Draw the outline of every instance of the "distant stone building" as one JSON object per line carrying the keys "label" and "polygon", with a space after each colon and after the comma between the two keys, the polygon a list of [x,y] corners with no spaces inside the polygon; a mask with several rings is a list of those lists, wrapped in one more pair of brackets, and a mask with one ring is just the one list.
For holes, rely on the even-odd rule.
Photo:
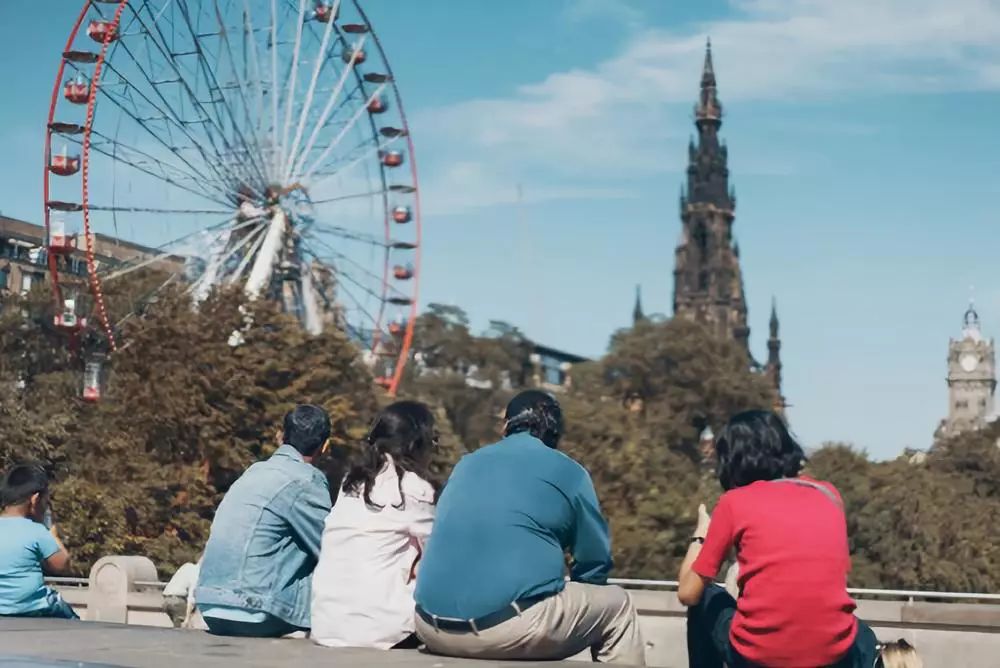
{"label": "distant stone building", "polygon": [[529,359],[529,367],[530,373],[528,377],[531,385],[552,391],[558,391],[571,388],[572,380],[571,372],[573,365],[588,361],[587,358],[536,343],[532,343]]}
{"label": "distant stone building", "polygon": [[[0,293],[27,293],[31,288],[47,279],[48,264],[46,231],[44,226],[0,215]],[[99,271],[115,266],[146,261],[159,255],[160,251],[97,233],[94,237],[95,262]],[[87,287],[86,240],[78,237],[74,241],[77,249],[61,260],[60,274],[69,292]],[[184,258],[170,256],[161,258],[149,266],[171,272],[182,272],[184,268]]]}
{"label": "distant stone building", "polygon": [[729,183],[728,150],[718,135],[722,124],[723,110],[718,94],[710,42],[706,50],[700,85],[700,95],[694,109],[694,120],[698,135],[697,143],[693,138],[688,148],[687,182],[680,195],[681,234],[675,250],[673,316],[701,322],[719,337],[734,340],[745,350],[751,367],[770,377],[778,399],[775,407],[780,410],[785,406],[781,391],[781,371],[779,325],[776,306],[772,301],[767,363],[760,364],[754,360],[749,348],[748,311],[740,263],[740,250],[733,234],[736,202],[735,194]]}
{"label": "distant stone building", "polygon": [[964,314],[962,336],[958,339],[950,339],[948,351],[948,372],[949,404],[947,417],[938,428],[936,437],[945,437],[980,428],[996,418],[994,411],[994,394],[997,383],[996,378],[995,355],[993,338],[987,339],[982,335],[978,313],[972,303]]}

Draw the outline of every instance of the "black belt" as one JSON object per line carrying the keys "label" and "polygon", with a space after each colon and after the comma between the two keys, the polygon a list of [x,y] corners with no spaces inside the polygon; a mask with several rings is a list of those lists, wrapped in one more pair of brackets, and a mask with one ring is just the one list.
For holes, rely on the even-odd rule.
{"label": "black belt", "polygon": [[540,596],[521,599],[498,611],[475,619],[464,619],[436,616],[426,611],[417,604],[416,613],[428,624],[433,626],[438,630],[457,632],[470,632],[477,633],[505,622],[519,615],[537,603],[551,597],[552,593]]}

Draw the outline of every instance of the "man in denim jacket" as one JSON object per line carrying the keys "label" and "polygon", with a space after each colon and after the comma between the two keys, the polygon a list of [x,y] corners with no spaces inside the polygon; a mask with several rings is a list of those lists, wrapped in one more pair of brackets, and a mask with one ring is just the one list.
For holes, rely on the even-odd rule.
{"label": "man in denim jacket", "polygon": [[227,492],[216,513],[206,547],[195,594],[196,603],[211,633],[229,636],[276,637],[310,629],[311,580],[319,555],[324,521],[331,508],[331,498],[326,478],[311,462],[327,448],[331,429],[329,416],[317,406],[301,405],[284,417],[282,446],[267,460],[253,464]]}

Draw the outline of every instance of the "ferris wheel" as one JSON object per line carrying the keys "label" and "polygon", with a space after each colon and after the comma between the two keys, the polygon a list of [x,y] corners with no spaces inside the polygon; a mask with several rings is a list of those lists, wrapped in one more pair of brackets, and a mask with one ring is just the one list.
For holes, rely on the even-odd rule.
{"label": "ferris wheel", "polygon": [[[86,0],[61,54],[49,112],[45,148],[44,204],[48,265],[56,308],[55,325],[76,337],[96,334],[108,356],[127,344],[118,325],[134,312],[110,307],[105,292],[153,268],[169,283],[182,279],[193,300],[200,301],[218,287],[239,286],[248,300],[272,299],[313,334],[337,326],[362,347],[378,383],[394,394],[410,349],[417,306],[421,231],[417,174],[411,139],[399,92],[380,42],[357,0]],[[108,262],[98,249],[100,239],[127,239],[135,255]],[[101,364],[97,357],[86,365],[84,399],[99,399]],[[230,344],[239,345],[243,333],[234,331]]]}

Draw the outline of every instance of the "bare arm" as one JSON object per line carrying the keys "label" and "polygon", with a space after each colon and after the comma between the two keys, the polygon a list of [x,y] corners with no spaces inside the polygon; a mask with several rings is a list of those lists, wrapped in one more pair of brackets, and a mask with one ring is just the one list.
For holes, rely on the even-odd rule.
{"label": "bare arm", "polygon": [[685,557],[680,569],[678,589],[678,599],[684,606],[692,606],[698,604],[705,589],[709,583],[710,578],[705,578],[692,570],[692,566],[703,546],[698,542],[692,542]]}
{"label": "bare arm", "polygon": [[50,529],[50,533],[59,549],[42,562],[43,570],[50,575],[59,575],[67,573],[71,562],[70,555],[63,544],[59,536],[55,524]]}
{"label": "bare arm", "polygon": [[703,577],[692,569],[693,564],[701,552],[703,543],[709,529],[710,521],[705,505],[701,504],[698,510],[698,523],[689,548],[680,568],[678,579],[678,599],[684,606],[693,606],[699,602],[706,587],[712,579]]}

